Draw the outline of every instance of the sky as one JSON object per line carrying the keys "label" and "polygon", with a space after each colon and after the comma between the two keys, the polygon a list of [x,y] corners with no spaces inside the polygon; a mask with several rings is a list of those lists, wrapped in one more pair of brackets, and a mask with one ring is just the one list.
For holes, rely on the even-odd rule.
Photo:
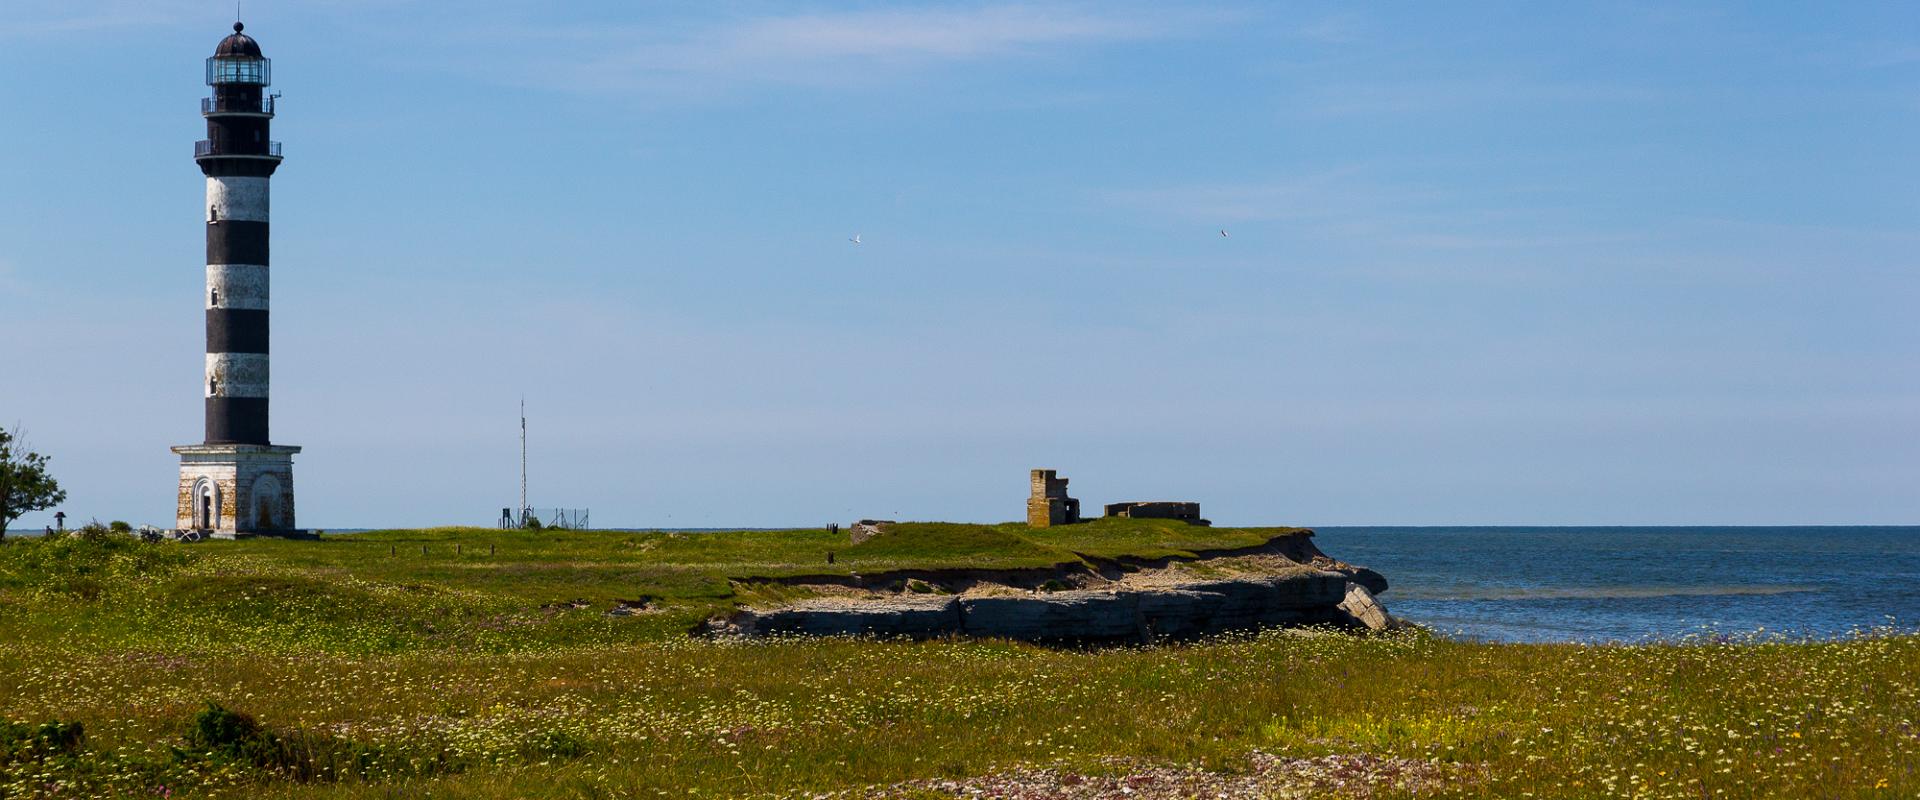
{"label": "sky", "polygon": [[[1920,9],[1910,3],[901,3],[332,0],[246,0],[243,17],[273,63],[285,162],[273,180],[273,440],[305,447],[295,466],[299,523],[316,529],[490,523],[519,493],[518,403],[528,406],[529,504],[589,508],[595,526],[811,526],[866,517],[1000,522],[1023,516],[1029,468],[1058,468],[1087,508],[1123,500],[1196,500],[1218,524],[1901,524],[1920,520]],[[69,491],[68,518],[171,524],[178,460],[167,447],[201,441],[203,180],[191,159],[205,59],[233,21],[231,5],[185,0],[5,0],[0,7],[0,424],[20,425]]]}

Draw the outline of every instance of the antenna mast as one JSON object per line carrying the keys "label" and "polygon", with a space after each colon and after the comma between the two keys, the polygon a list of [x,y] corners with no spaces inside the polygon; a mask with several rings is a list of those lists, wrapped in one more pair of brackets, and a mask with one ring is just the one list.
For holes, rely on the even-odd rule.
{"label": "antenna mast", "polygon": [[527,523],[527,429],[524,398],[523,396],[520,407],[521,457],[521,484],[519,513],[521,526],[525,527]]}

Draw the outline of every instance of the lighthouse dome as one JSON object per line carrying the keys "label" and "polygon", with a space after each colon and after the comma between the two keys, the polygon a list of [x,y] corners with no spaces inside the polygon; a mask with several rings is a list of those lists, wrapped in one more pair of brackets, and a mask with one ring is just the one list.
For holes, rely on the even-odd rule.
{"label": "lighthouse dome", "polygon": [[234,33],[222,39],[215,50],[214,58],[262,58],[263,54],[256,40],[243,33],[244,23],[236,22],[233,26]]}

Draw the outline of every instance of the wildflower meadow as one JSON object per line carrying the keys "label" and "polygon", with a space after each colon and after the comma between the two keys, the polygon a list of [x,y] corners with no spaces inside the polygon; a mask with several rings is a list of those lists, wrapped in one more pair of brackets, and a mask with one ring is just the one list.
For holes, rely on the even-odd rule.
{"label": "wildflower meadow", "polygon": [[1322,631],[1272,631],[1159,647],[1064,649],[987,641],[713,640],[688,635],[693,623],[731,602],[728,575],[793,543],[727,544],[739,561],[666,534],[555,533],[539,548],[508,533],[443,531],[355,535],[353,543],[247,542],[185,546],[106,538],[8,542],[0,553],[0,798],[115,797],[508,797],[1109,796],[1486,797],[1920,797],[1920,638],[1888,627],[1833,641],[1790,641],[1759,633],[1632,645],[1513,645],[1453,641],[1418,631],[1369,638]]}

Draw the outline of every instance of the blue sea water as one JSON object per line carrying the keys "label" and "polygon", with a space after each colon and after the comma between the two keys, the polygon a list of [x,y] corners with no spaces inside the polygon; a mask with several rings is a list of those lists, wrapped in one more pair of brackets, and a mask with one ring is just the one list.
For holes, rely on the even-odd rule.
{"label": "blue sea water", "polygon": [[1639,641],[1706,633],[1743,634],[1761,630],[1792,636],[1835,637],[1862,628],[1891,625],[1910,630],[1920,623],[1920,526],[1889,527],[1316,527],[1318,547],[1339,560],[1374,568],[1387,576],[1391,589],[1379,599],[1395,614],[1447,634],[1496,641]]}

